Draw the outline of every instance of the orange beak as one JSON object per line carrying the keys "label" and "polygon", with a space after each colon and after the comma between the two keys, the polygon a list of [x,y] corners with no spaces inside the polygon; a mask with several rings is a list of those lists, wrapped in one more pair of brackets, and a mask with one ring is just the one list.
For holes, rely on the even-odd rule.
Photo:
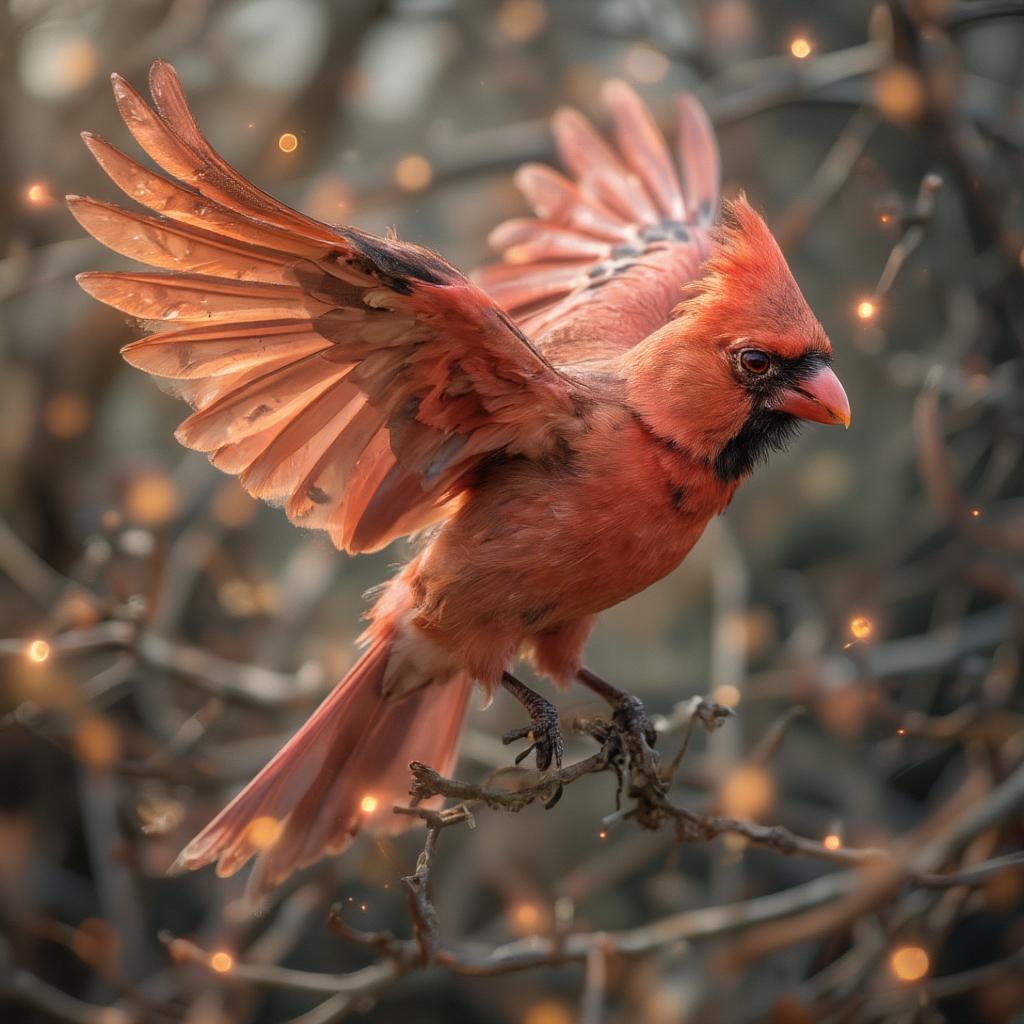
{"label": "orange beak", "polygon": [[784,412],[802,419],[828,424],[842,424],[845,428],[849,426],[851,419],[849,401],[840,381],[829,367],[823,367],[813,376],[783,393],[779,404],[774,406],[776,411]]}

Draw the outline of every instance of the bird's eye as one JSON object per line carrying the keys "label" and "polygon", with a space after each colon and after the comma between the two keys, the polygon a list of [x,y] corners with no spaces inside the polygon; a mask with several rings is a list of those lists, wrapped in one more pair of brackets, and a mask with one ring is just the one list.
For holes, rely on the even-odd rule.
{"label": "bird's eye", "polygon": [[764,374],[769,368],[771,364],[771,360],[769,356],[762,351],[754,349],[744,349],[739,356],[740,365],[746,372],[757,375]]}

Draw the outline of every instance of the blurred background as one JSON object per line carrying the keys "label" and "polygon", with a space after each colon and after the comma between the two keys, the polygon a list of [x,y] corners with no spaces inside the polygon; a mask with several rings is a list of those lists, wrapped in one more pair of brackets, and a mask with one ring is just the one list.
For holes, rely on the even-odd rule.
{"label": "blurred background", "polygon": [[[691,0],[5,0],[0,1],[0,844],[0,1018],[12,1022],[324,1022],[343,1019],[494,1024],[875,1021],[1007,1022],[1024,1020],[1024,871],[992,860],[1020,853],[1024,831],[1024,704],[1020,668],[1024,582],[1024,280],[1024,6],[1017,2]],[[281,744],[351,662],[365,590],[388,574],[401,551],[351,560],[262,505],[171,437],[186,410],[121,361],[117,351],[141,331],[76,288],[75,272],[126,266],[84,235],[62,205],[68,191],[118,199],[77,138],[87,128],[138,156],[108,91],[114,69],[141,87],[154,57],[176,64],[205,133],[248,178],[311,215],[425,243],[466,269],[488,260],[488,229],[525,209],[510,180],[521,161],[553,158],[545,119],[566,102],[607,123],[596,101],[602,80],[619,75],[637,86],[667,129],[675,92],[695,89],[718,125],[727,193],[742,188],[765,213],[833,343],[855,415],[849,433],[813,428],[746,486],[679,571],[604,617],[589,647],[590,665],[665,716],[661,748],[671,754],[682,740],[680,701],[706,694],[739,714],[711,737],[694,736],[673,796],[679,804],[785,826],[833,851],[882,845],[912,865],[894,885],[843,865],[752,847],[734,834],[700,846],[614,818],[614,779],[600,774],[570,787],[556,809],[477,813],[477,828],[444,831],[432,873],[443,943],[487,951],[529,936],[604,932],[588,959],[475,978],[438,968],[366,985],[386,956],[327,929],[332,902],[352,927],[411,934],[401,877],[412,872],[424,834],[357,846],[291,881],[256,918],[240,904],[244,878],[165,877],[177,850]],[[522,720],[520,708],[501,694],[486,714],[473,713],[457,775],[478,783],[512,758],[496,737]],[[566,719],[600,710],[581,692],[557,697]],[[968,873],[954,887],[922,884],[921,872]],[[572,757],[592,753],[592,742],[572,740]]]}

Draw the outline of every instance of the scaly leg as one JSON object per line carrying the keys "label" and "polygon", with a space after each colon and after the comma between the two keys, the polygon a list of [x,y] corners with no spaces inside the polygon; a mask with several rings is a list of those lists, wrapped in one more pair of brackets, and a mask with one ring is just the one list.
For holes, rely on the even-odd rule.
{"label": "scaly leg", "polygon": [[502,678],[502,686],[528,711],[531,720],[529,725],[509,731],[502,738],[503,743],[508,744],[527,737],[531,741],[529,746],[516,757],[515,763],[519,764],[535,749],[537,770],[544,771],[549,768],[553,760],[558,768],[562,767],[563,743],[557,707],[506,671]]}
{"label": "scaly leg", "polygon": [[658,735],[638,698],[614,686],[585,668],[581,668],[577,674],[577,679],[607,702],[613,710],[613,718],[628,736],[631,762],[652,780],[658,779],[657,755],[653,749]]}

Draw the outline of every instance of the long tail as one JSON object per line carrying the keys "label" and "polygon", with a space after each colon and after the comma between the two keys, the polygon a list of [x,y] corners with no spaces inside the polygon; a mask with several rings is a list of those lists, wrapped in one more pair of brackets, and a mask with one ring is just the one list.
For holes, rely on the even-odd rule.
{"label": "long tail", "polygon": [[408,762],[418,759],[445,773],[452,768],[472,683],[463,673],[443,684],[426,685],[404,697],[384,696],[381,685],[395,639],[391,631],[379,636],[296,734],[228,806],[186,846],[175,863],[174,870],[196,869],[216,861],[218,876],[231,876],[255,855],[259,858],[249,886],[256,894],[272,890],[292,872],[326,855],[339,853],[363,827],[395,833],[408,825],[409,819],[391,813],[392,805],[405,801],[409,783]]}

